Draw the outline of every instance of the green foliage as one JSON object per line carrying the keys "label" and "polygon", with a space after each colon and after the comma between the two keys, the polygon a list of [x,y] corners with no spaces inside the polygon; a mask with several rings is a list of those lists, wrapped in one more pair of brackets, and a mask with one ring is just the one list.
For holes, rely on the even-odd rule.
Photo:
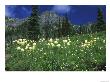
{"label": "green foliage", "polygon": [[29,20],[28,24],[29,22],[28,29],[28,38],[34,40],[38,40],[40,35],[40,31],[39,22],[38,23],[39,19],[39,11],[38,6],[34,5],[33,7],[32,5],[32,12],[30,18],[29,16]]}
{"label": "green foliage", "polygon": [[82,34],[93,33],[97,32],[95,30],[97,29],[94,28],[94,24],[93,23],[89,23],[81,26],[81,31],[80,29],[81,33]]}
{"label": "green foliage", "polygon": [[71,28],[70,30],[70,25],[67,15],[66,15],[64,19],[63,17],[62,26],[62,27],[60,31],[62,32],[62,36],[66,36],[70,34]]}
{"label": "green foliage", "polygon": [[101,9],[99,7],[98,9],[98,13],[97,18],[96,27],[98,32],[101,31],[106,31],[106,25],[103,17],[103,13]]}
{"label": "green foliage", "polygon": [[[46,39],[50,38],[63,37],[70,35],[68,36],[72,36],[76,34],[82,34],[93,33],[101,31],[105,31],[106,29],[105,23],[103,18],[103,14],[101,10],[102,9],[98,9],[98,11],[97,22],[95,23],[90,23],[83,25],[72,25],[68,19],[67,14],[65,17],[61,17],[56,14],[54,13],[56,12],[47,11],[43,13],[41,14],[43,15],[39,15],[39,11],[38,6],[32,6],[32,11],[31,16],[26,19],[26,20],[21,22],[21,24],[19,24],[15,27],[17,28],[10,28],[8,29],[12,29],[15,31],[9,30],[11,31],[7,31],[7,28],[6,29],[6,34],[7,36],[11,35],[10,36],[11,41],[14,39],[11,39],[12,36],[18,37],[19,35],[19,38],[27,38],[33,40],[37,40],[41,37],[45,37]],[[14,26],[10,26],[11,23],[17,24],[15,19],[9,18],[6,17],[6,28],[7,27],[12,27]],[[16,31],[13,29],[18,29]],[[8,23],[10,25],[8,26],[7,26]],[[8,33],[9,35],[7,35]]]}
{"label": "green foliage", "polygon": [[[67,15],[67,13],[65,17],[58,16],[55,12],[49,11],[47,11],[43,13],[40,16],[39,14],[39,10],[38,6],[34,5],[33,7],[32,5],[32,12],[30,17],[26,18],[26,20],[20,22],[20,23],[19,25],[18,19],[15,19],[6,17],[6,35],[8,39],[5,40],[11,41],[15,39],[12,37],[21,38],[27,38],[33,40],[37,40],[41,37],[45,37],[46,39],[50,38],[63,37],[70,35],[68,36],[72,36],[76,34],[80,34],[95,33],[97,30],[97,32],[101,31],[105,31],[106,29],[106,27],[103,16],[103,13],[100,8],[98,9],[97,22],[93,23],[89,23],[84,25],[72,25],[68,19]],[[16,28],[11,28],[14,27]],[[10,28],[7,28],[8,27]]]}
{"label": "green foliage", "polygon": [[5,30],[5,39],[6,43],[10,43],[14,40],[20,38],[27,38],[27,27],[26,29],[27,25],[27,20],[14,19],[12,18],[6,17],[5,20],[5,25],[6,23]]}
{"label": "green foliage", "polygon": [[32,40],[22,39],[17,40],[13,41],[13,44],[9,44],[8,51],[8,52],[6,51],[8,58],[6,58],[6,70],[15,71],[36,71],[99,71],[106,70],[105,65],[106,67],[106,55],[105,36],[105,32],[98,32],[100,33],[89,34],[75,35],[72,37],[66,37],[54,39],[50,39],[46,40],[43,38],[41,39],[37,42]]}

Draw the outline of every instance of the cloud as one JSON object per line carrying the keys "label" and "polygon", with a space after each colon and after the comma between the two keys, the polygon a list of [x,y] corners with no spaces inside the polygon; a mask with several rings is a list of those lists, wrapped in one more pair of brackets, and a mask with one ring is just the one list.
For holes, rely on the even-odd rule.
{"label": "cloud", "polygon": [[58,13],[62,13],[63,14],[69,12],[71,8],[69,5],[56,5],[51,9],[54,11]]}
{"label": "cloud", "polygon": [[31,12],[30,8],[28,6],[20,5],[6,5],[5,8],[5,16],[17,18],[22,18],[23,16],[23,18],[29,15]]}
{"label": "cloud", "polygon": [[26,6],[22,6],[21,9],[23,12],[30,14],[31,13],[31,9],[30,11]]}
{"label": "cloud", "polygon": [[5,8],[5,16],[14,17],[15,17],[14,10],[15,12],[16,6],[15,5],[9,6],[10,5],[6,5]]}

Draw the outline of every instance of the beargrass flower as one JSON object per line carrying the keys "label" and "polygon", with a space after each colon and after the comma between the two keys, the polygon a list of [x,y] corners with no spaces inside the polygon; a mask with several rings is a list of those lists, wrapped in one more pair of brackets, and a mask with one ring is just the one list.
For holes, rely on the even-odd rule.
{"label": "beargrass flower", "polygon": [[13,41],[14,44],[16,41]]}
{"label": "beargrass flower", "polygon": [[70,42],[68,42],[67,45],[70,45]]}
{"label": "beargrass flower", "polygon": [[23,47],[21,50],[22,51],[24,51]]}
{"label": "beargrass flower", "polygon": [[34,48],[30,47],[28,48],[31,50]]}
{"label": "beargrass flower", "polygon": [[63,40],[63,43],[67,43],[67,40]]}
{"label": "beargrass flower", "polygon": [[51,42],[53,41],[52,38],[48,41]]}
{"label": "beargrass flower", "polygon": [[51,45],[52,47],[55,46],[52,42]]}
{"label": "beargrass flower", "polygon": [[87,40],[85,40],[85,43],[87,43]]}
{"label": "beargrass flower", "polygon": [[25,46],[29,47],[31,45],[28,44]]}
{"label": "beargrass flower", "polygon": [[58,37],[57,39],[56,37],[56,41],[59,41]]}
{"label": "beargrass flower", "polygon": [[23,39],[23,41],[26,41],[26,39]]}
{"label": "beargrass flower", "polygon": [[48,46],[50,46],[50,43],[47,43]]}
{"label": "beargrass flower", "polygon": [[18,41],[22,41],[22,39],[18,39]]}
{"label": "beargrass flower", "polygon": [[26,46],[25,49],[28,49],[28,46]]}
{"label": "beargrass flower", "polygon": [[54,41],[55,44],[58,44],[58,41]]}
{"label": "beargrass flower", "polygon": [[55,46],[59,47],[62,45],[59,44]]}
{"label": "beargrass flower", "polygon": [[46,53],[43,54],[46,55]]}
{"label": "beargrass flower", "polygon": [[103,43],[105,43],[105,40],[103,40]]}
{"label": "beargrass flower", "polygon": [[36,46],[36,43],[33,43],[33,46]]}
{"label": "beargrass flower", "polygon": [[17,46],[17,50],[20,50],[22,48],[18,47]]}

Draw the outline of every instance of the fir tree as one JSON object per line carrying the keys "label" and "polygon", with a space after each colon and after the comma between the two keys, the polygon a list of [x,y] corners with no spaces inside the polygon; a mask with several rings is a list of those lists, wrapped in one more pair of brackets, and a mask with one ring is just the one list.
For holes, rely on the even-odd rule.
{"label": "fir tree", "polygon": [[62,27],[63,25],[62,31],[64,36],[66,36],[70,34],[70,25],[67,14],[66,14],[64,19],[63,17]]}
{"label": "fir tree", "polygon": [[103,17],[103,13],[101,9],[99,7],[98,9],[97,21],[96,24],[97,32],[101,31],[105,31],[106,29],[106,25]]}
{"label": "fir tree", "polygon": [[39,11],[38,6],[34,5],[33,7],[32,5],[32,12],[30,17],[29,20],[28,33],[28,38],[34,40],[38,40],[40,35],[40,31],[39,22]]}

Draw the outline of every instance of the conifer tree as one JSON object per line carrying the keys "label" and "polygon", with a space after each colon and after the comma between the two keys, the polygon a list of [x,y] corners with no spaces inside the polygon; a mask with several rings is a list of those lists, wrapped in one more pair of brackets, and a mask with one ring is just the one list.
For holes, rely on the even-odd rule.
{"label": "conifer tree", "polygon": [[106,25],[103,17],[103,13],[101,9],[102,8],[98,8],[98,10],[97,20],[96,24],[97,32],[101,31],[105,31],[106,29]]}
{"label": "conifer tree", "polygon": [[63,25],[62,31],[64,36],[66,36],[70,34],[70,25],[67,14],[66,14],[64,19],[63,17],[62,27]]}
{"label": "conifer tree", "polygon": [[28,33],[28,38],[34,40],[38,40],[40,35],[40,31],[39,22],[39,10],[37,5],[33,5],[32,8],[32,12],[30,17],[29,20]]}

